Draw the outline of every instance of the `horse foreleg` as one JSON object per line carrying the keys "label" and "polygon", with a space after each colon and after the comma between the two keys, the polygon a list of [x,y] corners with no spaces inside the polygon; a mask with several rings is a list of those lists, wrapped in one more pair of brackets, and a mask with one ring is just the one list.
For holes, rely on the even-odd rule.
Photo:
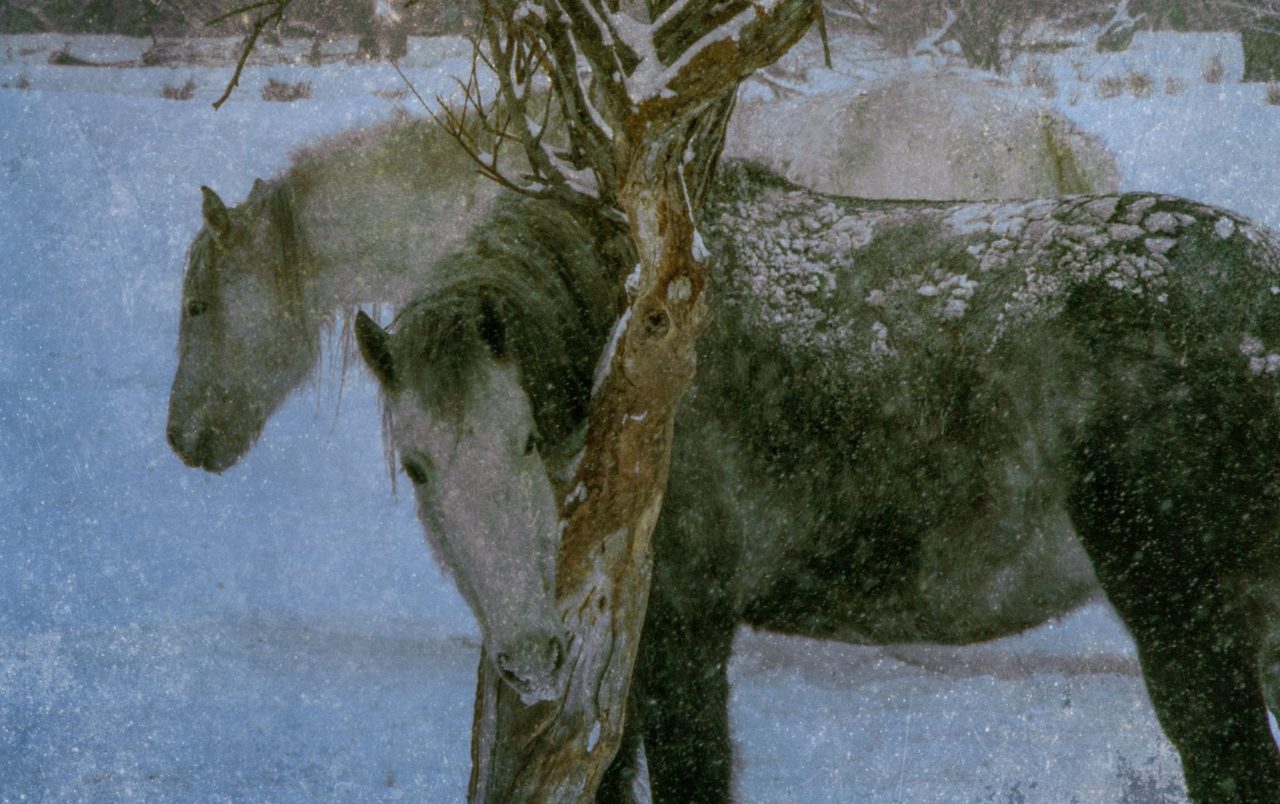
{"label": "horse foreleg", "polygon": [[647,762],[651,795],[654,802],[729,802],[732,754],[729,732],[727,667],[736,623],[727,616],[714,616],[715,606],[679,613],[656,584],[649,603],[631,691],[631,696]]}

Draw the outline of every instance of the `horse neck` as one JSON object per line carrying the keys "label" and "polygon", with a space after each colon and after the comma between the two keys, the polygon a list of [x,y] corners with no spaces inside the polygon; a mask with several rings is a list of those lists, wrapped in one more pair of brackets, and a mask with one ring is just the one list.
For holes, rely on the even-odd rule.
{"label": "horse neck", "polygon": [[313,296],[316,306],[333,310],[361,304],[402,304],[431,282],[434,263],[457,247],[476,221],[487,215],[500,191],[496,183],[480,176],[456,143],[434,127],[419,123],[404,128],[392,127],[384,139],[342,149],[326,157],[312,157],[310,163],[291,172],[297,217],[311,255]]}

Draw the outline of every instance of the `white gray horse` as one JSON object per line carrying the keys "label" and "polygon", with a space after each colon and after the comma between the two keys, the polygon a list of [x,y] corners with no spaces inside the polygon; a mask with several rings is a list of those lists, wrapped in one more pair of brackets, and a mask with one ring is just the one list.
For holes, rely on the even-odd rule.
{"label": "white gray horse", "polygon": [[[854,642],[970,642],[1014,632],[1075,607],[1093,588],[1092,570],[1132,633],[1159,721],[1179,752],[1194,801],[1264,801],[1280,796],[1280,758],[1269,731],[1261,668],[1280,572],[1280,250],[1261,230],[1231,213],[1172,197],[1136,194],[1002,204],[869,202],[810,193],[754,167],[729,162],[701,222],[713,254],[716,320],[701,343],[699,376],[680,412],[668,494],[654,538],[654,571],[625,742],[601,797],[623,799],[643,745],[655,800],[727,800],[730,790],[727,661],[737,625]],[[575,428],[565,413],[586,404],[591,373],[618,302],[606,289],[582,292],[591,275],[616,276],[626,251],[584,253],[585,234],[604,224],[548,226],[527,213],[499,215],[462,254],[472,278],[461,287],[424,294],[398,317],[393,335],[361,318],[360,349],[382,383],[394,420],[393,439],[416,490],[422,522],[442,543],[469,542],[472,559],[454,550],[452,567],[462,586],[517,584],[522,615],[507,675],[529,699],[553,695],[561,653],[545,629],[555,603],[545,568],[554,555],[550,478]],[[492,558],[514,551],[543,581],[494,579]],[[476,607],[489,634],[512,624],[484,621],[484,603]],[[493,476],[496,498],[475,487]],[[533,436],[547,422],[545,454]]]}
{"label": "white gray horse", "polygon": [[183,290],[179,337],[179,364],[171,390],[168,433],[173,450],[189,465],[220,473],[238,461],[251,447],[270,416],[313,370],[319,358],[320,333],[341,311],[362,304],[402,304],[431,281],[431,267],[463,239],[475,219],[487,214],[499,192],[495,183],[480,179],[445,131],[431,122],[398,123],[335,139],[300,153],[288,174],[270,183],[258,181],[244,203],[231,209],[210,188],[203,188],[204,227],[190,246]]}
{"label": "white gray horse", "polygon": [[[499,187],[478,174],[473,163],[444,130],[429,121],[398,121],[339,136],[299,152],[289,170],[271,182],[258,182],[244,203],[230,208],[213,190],[203,187],[205,228],[195,238],[188,255],[179,338],[180,359],[171,394],[169,436],[173,449],[187,464],[220,473],[249,451],[268,418],[317,365],[321,330],[341,313],[362,304],[388,303],[397,306],[435,280],[434,267],[491,208]],[[820,169],[802,141],[758,143],[740,129],[728,147],[741,153],[768,153],[779,165],[803,162],[812,170]],[[1019,166],[986,165],[984,188],[1032,194],[1042,184],[1025,176]],[[903,173],[902,155],[890,148],[891,157],[878,159],[877,166],[896,175]],[[951,136],[952,145],[978,135],[968,124]],[[879,186],[908,197],[923,188]],[[270,312],[288,309],[288,318],[271,319]],[[832,164],[833,175],[849,176]]]}

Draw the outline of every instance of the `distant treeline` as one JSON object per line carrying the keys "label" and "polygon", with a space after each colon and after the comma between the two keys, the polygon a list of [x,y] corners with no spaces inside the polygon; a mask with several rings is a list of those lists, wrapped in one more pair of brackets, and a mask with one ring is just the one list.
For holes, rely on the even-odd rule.
{"label": "distant treeline", "polygon": [[[250,4],[252,0],[0,0],[0,32],[114,33],[139,36],[218,35],[243,31],[253,20],[250,12],[211,27],[205,22]],[[874,3],[862,3],[857,0],[830,0],[835,10],[859,6],[866,8],[878,29],[888,40],[914,41],[929,27],[937,25],[948,8],[961,15],[957,24],[1002,29],[1023,24],[1035,18],[1056,19],[1070,26],[1104,23],[1120,5],[1117,0],[878,0]],[[1274,16],[1280,8],[1276,0],[1129,0],[1128,10],[1143,28],[1182,30],[1242,30],[1261,10],[1264,16]],[[282,35],[312,35],[316,32],[359,33],[367,27],[372,13],[372,0],[293,0]],[[406,0],[387,0],[414,34],[464,33],[475,21],[477,0],[417,0],[406,8]]]}
{"label": "distant treeline", "polygon": [[[253,13],[245,13],[211,26],[208,21],[250,4],[250,0],[0,0],[0,33],[58,32],[63,33],[111,33],[143,37],[217,36],[243,33],[252,23]],[[294,0],[279,31],[282,36],[307,36],[366,33],[372,23],[372,0]],[[389,4],[401,17],[410,34],[456,34],[468,32],[477,17],[475,0],[419,0],[406,9],[404,0],[390,0]]]}
{"label": "distant treeline", "polygon": [[[1063,31],[1109,28],[1105,36],[1116,50],[1125,47],[1134,30],[1241,31],[1244,42],[1246,80],[1280,81],[1280,0],[980,0],[827,0],[826,5],[845,20],[859,20],[892,50],[905,53],[932,31],[957,43],[966,59],[974,66],[997,71],[1023,46],[1045,46],[1024,38],[1038,20],[1054,20]],[[0,0],[0,33],[58,32],[63,33],[106,33],[158,37],[178,37],[240,34],[249,29],[260,10],[235,14],[213,26],[207,22],[251,4],[252,0]],[[266,32],[269,39],[276,36],[315,38],[348,34],[360,36],[362,52],[377,56],[372,0],[294,0],[282,24]],[[405,35],[465,34],[476,24],[478,0],[383,0],[400,17],[389,51],[392,56],[402,52]]]}
{"label": "distant treeline", "polygon": [[[1127,17],[1136,29],[1191,32],[1238,31],[1261,28],[1275,31],[1280,13],[1280,0],[1128,0],[1127,4],[1119,0],[875,0],[867,16],[890,48],[904,52],[929,32],[943,27],[949,14],[955,18],[947,34],[965,46],[971,42],[1019,40],[1033,23],[1040,20],[1053,21],[1062,32],[1079,31],[1104,26],[1117,17]],[[840,9],[846,0],[828,0],[833,10]]]}
{"label": "distant treeline", "polygon": [[[1075,46],[1089,42],[1074,34],[1087,32],[1100,50],[1124,50],[1136,31],[1235,32],[1242,33],[1246,80],[1280,81],[1280,0],[1038,0],[873,0],[827,0],[826,6],[843,20],[860,19],[892,51],[906,55],[927,41],[935,46],[954,41],[967,61],[975,67],[1000,72],[1017,53]],[[1048,29],[1038,24],[1044,20],[1053,24]]]}

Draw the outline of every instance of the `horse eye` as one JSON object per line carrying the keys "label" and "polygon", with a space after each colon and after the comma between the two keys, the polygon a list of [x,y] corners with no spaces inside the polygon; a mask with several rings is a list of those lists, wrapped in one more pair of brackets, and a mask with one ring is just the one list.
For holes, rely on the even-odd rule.
{"label": "horse eye", "polygon": [[186,310],[187,316],[194,318],[206,312],[208,308],[208,304],[205,302],[197,300],[192,300],[187,303]]}
{"label": "horse eye", "polygon": [[415,485],[425,485],[428,481],[428,474],[421,464],[414,460],[405,458],[402,462],[402,466],[407,475]]}
{"label": "horse eye", "polygon": [[526,456],[530,455],[535,451],[540,451],[543,445],[543,440],[540,434],[536,430],[529,435],[526,443],[524,453]]}

